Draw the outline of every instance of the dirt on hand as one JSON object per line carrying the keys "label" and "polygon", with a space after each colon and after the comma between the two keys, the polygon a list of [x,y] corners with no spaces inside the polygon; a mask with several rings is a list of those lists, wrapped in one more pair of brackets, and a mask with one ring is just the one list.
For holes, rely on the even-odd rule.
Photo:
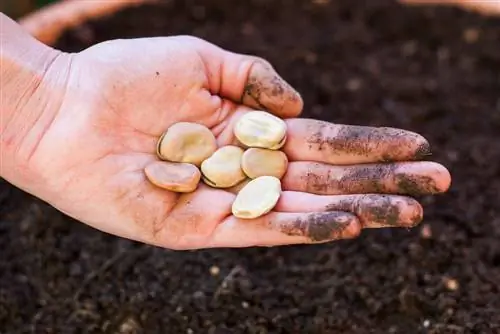
{"label": "dirt on hand", "polygon": [[[151,247],[110,236],[73,220],[5,183],[0,186],[0,283],[0,331],[7,333],[422,333],[500,333],[500,325],[500,101],[500,19],[486,18],[454,8],[405,7],[392,0],[346,0],[324,1],[298,0],[256,0],[237,2],[226,0],[170,0],[160,4],[131,8],[101,20],[86,23],[62,36],[56,47],[75,52],[107,39],[186,34],[196,35],[231,51],[256,55],[267,59],[305,98],[304,116],[344,124],[398,127],[425,135],[432,147],[432,158],[448,167],[454,179],[450,190],[445,195],[421,198],[425,208],[423,225],[413,229],[365,229],[359,238],[318,245],[251,249],[178,252]],[[469,37],[471,28],[477,37]]]}

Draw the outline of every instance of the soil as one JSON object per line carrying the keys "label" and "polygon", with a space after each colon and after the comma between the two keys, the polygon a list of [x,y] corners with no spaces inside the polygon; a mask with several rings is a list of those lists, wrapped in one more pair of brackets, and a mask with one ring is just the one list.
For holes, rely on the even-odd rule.
{"label": "soil", "polygon": [[500,333],[500,74],[500,19],[486,18],[454,8],[404,7],[394,1],[310,0],[255,0],[235,3],[229,0],[168,1],[160,5],[142,5],[69,31],[59,40],[57,47],[74,52],[106,39],[185,34],[201,37],[230,50],[265,57],[305,97],[304,116],[347,124],[391,126],[415,131],[427,136],[433,147],[432,159],[449,167],[453,177],[452,187],[446,195],[424,198],[425,221],[416,229],[391,229],[365,230],[359,239],[320,245],[176,252],[147,246],[107,235],[71,219],[42,202],[3,182],[0,188],[0,329],[0,333],[453,333]]}

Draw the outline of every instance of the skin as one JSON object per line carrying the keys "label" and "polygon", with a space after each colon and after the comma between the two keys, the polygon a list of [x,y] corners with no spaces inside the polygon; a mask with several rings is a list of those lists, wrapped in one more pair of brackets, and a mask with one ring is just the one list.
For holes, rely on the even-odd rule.
{"label": "skin", "polygon": [[[300,95],[277,74],[268,62],[260,58],[232,53],[197,38],[183,36],[107,41],[79,53],[67,54],[38,43],[2,15],[2,69],[1,176],[14,185],[38,197],[68,215],[101,231],[161,247],[180,250],[219,247],[269,246],[317,243],[358,237],[362,229],[382,226],[399,227],[415,226],[422,218],[422,206],[406,195],[445,193],[450,184],[450,175],[445,167],[435,163],[415,161],[430,153],[429,144],[420,135],[406,131],[332,124],[314,120],[298,119],[304,106]],[[148,182],[144,168],[157,160],[156,144],[163,131],[176,122],[196,122],[210,128],[220,146],[236,143],[233,133],[234,124],[241,115],[254,109],[263,109],[285,120],[288,127],[288,138],[283,150],[290,157],[290,165],[283,179],[283,194],[273,212],[251,221],[238,219],[231,215],[231,207],[236,195],[227,190],[211,188],[201,183],[194,193],[179,194],[161,189]]]}

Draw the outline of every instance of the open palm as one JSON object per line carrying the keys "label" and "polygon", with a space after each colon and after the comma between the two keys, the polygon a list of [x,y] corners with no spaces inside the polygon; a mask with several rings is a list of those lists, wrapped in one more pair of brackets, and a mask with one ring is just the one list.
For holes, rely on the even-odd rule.
{"label": "open palm", "polygon": [[[414,133],[396,129],[337,125],[324,122],[297,118],[302,111],[303,103],[299,95],[279,77],[268,63],[260,58],[230,53],[202,40],[185,36],[111,41],[96,45],[80,53],[69,55],[71,66],[65,92],[55,117],[40,137],[35,149],[27,158],[32,169],[37,170],[45,185],[36,193],[58,209],[75,218],[100,230],[127,238],[173,249],[189,249],[219,247],[267,246],[319,242],[356,237],[363,228],[415,226],[422,218],[422,206],[413,199],[402,195],[432,194],[446,191],[450,183],[450,175],[444,167],[436,163],[415,161],[429,154],[429,146],[425,139]],[[256,109],[265,110],[285,119],[288,126],[288,141],[283,149],[290,159],[289,168],[282,182],[284,192],[273,212],[254,220],[240,220],[231,215],[231,205],[235,197],[233,193],[201,184],[195,193],[179,195],[153,186],[145,177],[144,168],[156,159],[156,141],[170,125],[181,121],[201,123],[212,130],[221,146],[234,143],[233,124],[243,113]]]}

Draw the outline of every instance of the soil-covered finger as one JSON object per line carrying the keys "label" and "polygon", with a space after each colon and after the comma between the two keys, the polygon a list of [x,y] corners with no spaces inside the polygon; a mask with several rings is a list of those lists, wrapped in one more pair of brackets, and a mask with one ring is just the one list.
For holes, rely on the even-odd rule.
{"label": "soil-covered finger", "polygon": [[406,196],[375,194],[351,195],[339,195],[327,196],[317,195],[301,192],[285,191],[282,195],[275,208],[278,212],[337,211],[350,212],[356,215],[364,228],[397,227],[411,227],[415,226],[421,222],[423,217],[423,207],[414,199]]}
{"label": "soil-covered finger", "polygon": [[394,128],[345,125],[338,125],[318,120],[306,119],[290,119],[286,121],[288,130],[286,142],[283,149],[291,161],[311,161],[335,164],[339,165],[396,161],[405,161],[418,160],[430,155],[430,147],[428,141],[419,134],[409,131]]}
{"label": "soil-covered finger", "polygon": [[[260,57],[232,52],[198,38],[192,38],[188,40],[196,47],[204,62],[208,77],[208,85],[211,93],[254,109],[266,111],[283,118],[296,117],[302,112],[304,102],[301,96],[275,69],[268,61]],[[183,41],[187,39],[183,36]]]}
{"label": "soil-covered finger", "polygon": [[334,166],[326,164],[309,162],[291,162],[288,170],[282,181],[283,189],[286,190],[306,192],[315,194],[326,195],[359,194],[375,193],[408,195],[412,196],[437,194],[447,191],[451,182],[451,177],[447,169],[438,163],[430,162],[407,162],[384,164],[368,164],[345,166]]}
{"label": "soil-covered finger", "polygon": [[253,108],[267,111],[281,117],[296,117],[301,113],[303,106],[303,102],[301,97],[298,92],[285,81],[275,70],[270,64],[263,60],[257,59],[250,68],[246,83],[241,98],[241,102],[246,105]]}
{"label": "soil-covered finger", "polygon": [[342,239],[349,239],[356,238],[362,229],[359,221],[356,216],[348,212],[331,212],[293,213],[273,212],[251,221],[237,218],[233,216],[226,219],[219,225],[213,235],[210,243],[210,247],[237,247],[270,246],[301,244],[322,243]]}

